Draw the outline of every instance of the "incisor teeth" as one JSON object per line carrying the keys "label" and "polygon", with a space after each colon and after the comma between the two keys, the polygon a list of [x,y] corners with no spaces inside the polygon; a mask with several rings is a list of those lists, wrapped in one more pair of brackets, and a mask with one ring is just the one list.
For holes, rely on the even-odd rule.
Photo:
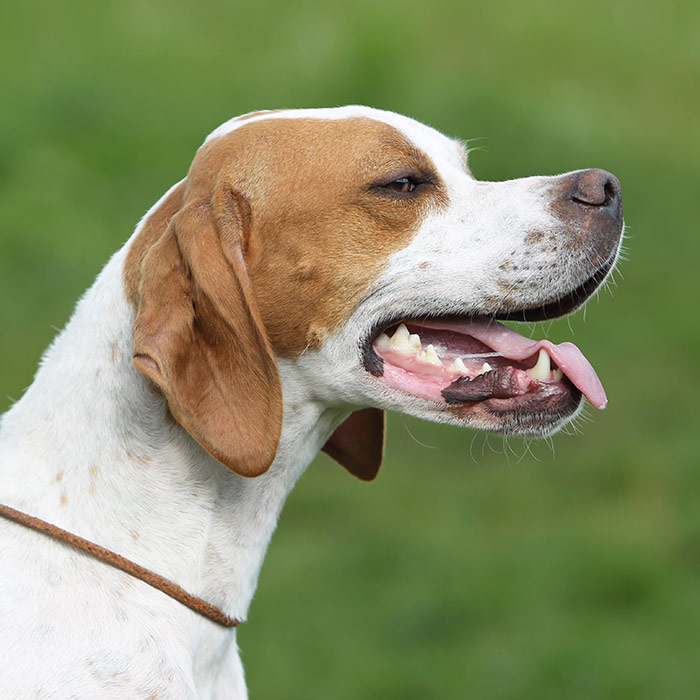
{"label": "incisor teeth", "polygon": [[432,344],[429,344],[426,349],[420,352],[418,357],[419,361],[437,366],[441,366],[441,362]]}
{"label": "incisor teeth", "polygon": [[458,357],[452,363],[449,367],[449,371],[457,373],[458,372],[466,375],[468,371],[462,359]]}
{"label": "incisor teeth", "polygon": [[492,367],[486,362],[484,362],[479,372],[478,371],[478,375],[481,375],[486,373],[492,370]]}
{"label": "incisor teeth", "polygon": [[537,381],[548,381],[551,369],[550,357],[545,348],[541,348],[539,354],[537,362],[535,366],[527,371],[527,374],[533,379]]}
{"label": "incisor teeth", "polygon": [[563,377],[563,373],[561,369],[557,368],[553,370],[553,379],[556,383],[557,382],[561,381]]}

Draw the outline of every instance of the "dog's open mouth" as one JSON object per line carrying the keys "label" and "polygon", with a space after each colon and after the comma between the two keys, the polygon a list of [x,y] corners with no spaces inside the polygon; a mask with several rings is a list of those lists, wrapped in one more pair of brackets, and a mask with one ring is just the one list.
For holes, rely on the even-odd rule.
{"label": "dog's open mouth", "polygon": [[546,340],[537,341],[522,336],[489,316],[407,319],[385,326],[366,347],[365,366],[370,373],[378,377],[389,387],[412,396],[456,407],[473,405],[478,402],[492,414],[571,414],[580,402],[581,392],[597,408],[604,409],[607,403],[604,390],[592,366],[576,346],[568,342],[556,345]]}

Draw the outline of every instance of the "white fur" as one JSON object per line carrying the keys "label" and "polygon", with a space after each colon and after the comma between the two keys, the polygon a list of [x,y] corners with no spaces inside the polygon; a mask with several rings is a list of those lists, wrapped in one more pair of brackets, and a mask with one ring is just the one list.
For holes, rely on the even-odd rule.
{"label": "white fur", "polygon": [[[358,338],[389,309],[458,311],[493,293],[493,273],[498,260],[530,229],[555,229],[556,223],[546,209],[548,179],[536,178],[505,183],[477,183],[465,169],[463,147],[430,128],[398,115],[357,106],[332,110],[306,110],[257,116],[252,119],[310,117],[326,119],[360,115],[382,120],[398,128],[432,158],[449,191],[450,207],[429,215],[411,243],[388,259],[386,270],[346,326],[317,351],[304,354],[299,361],[280,360],[284,398],[284,423],[277,457],[267,473],[254,479],[240,478],[216,462],[183,429],[164,420],[163,399],[153,395],[131,361],[133,310],[126,298],[121,273],[130,242],[114,256],[79,303],[70,322],[48,350],[29,390],[4,416],[0,425],[0,501],[96,542],[168,578],[190,592],[217,605],[228,615],[245,620],[268,543],[287,494],[331,433],[353,407],[371,405],[413,413],[436,420],[438,411],[382,387],[360,367]],[[40,534],[0,519],[0,674],[3,697],[89,698],[247,698],[234,630],[221,628],[147,585]],[[213,132],[211,139],[250,121],[231,120]]]}

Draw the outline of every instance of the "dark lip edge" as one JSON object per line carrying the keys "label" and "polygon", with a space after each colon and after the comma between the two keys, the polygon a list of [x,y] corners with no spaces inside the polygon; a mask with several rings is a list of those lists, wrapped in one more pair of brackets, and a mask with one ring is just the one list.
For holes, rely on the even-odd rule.
{"label": "dark lip edge", "polygon": [[[571,381],[565,374],[562,379],[556,382],[545,382],[537,380],[532,380],[534,384],[532,389],[520,395],[508,397],[498,397],[492,396],[481,399],[467,400],[449,400],[444,396],[444,392],[448,390],[452,385],[445,388],[442,393],[446,403],[450,406],[457,406],[469,404],[483,403],[485,404],[489,401],[498,400],[508,401],[523,398],[529,395],[549,394],[550,396],[555,393],[575,399],[577,406],[583,394]],[[495,413],[507,413],[516,411],[499,411],[486,405],[485,407]]]}
{"label": "dark lip edge", "polygon": [[386,319],[376,321],[359,343],[363,368],[374,377],[383,377],[383,358],[376,353],[373,346],[374,340],[385,330],[400,322],[413,322],[420,326],[420,321],[453,321],[489,319],[497,321],[538,322],[558,319],[573,313],[584,305],[605,280],[615,264],[616,252],[579,286],[563,295],[556,300],[543,305],[506,312],[477,312],[465,314],[445,313],[412,315],[408,314],[397,314]]}

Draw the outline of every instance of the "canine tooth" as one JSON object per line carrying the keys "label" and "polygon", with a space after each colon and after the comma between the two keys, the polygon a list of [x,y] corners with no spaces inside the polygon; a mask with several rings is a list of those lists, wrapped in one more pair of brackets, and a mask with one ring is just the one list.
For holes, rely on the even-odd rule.
{"label": "canine tooth", "polygon": [[392,335],[392,340],[401,339],[405,339],[407,340],[410,334],[405,324],[401,323],[397,328],[393,336]]}
{"label": "canine tooth", "polygon": [[557,368],[553,370],[553,380],[556,382],[561,381],[563,377],[563,373],[561,369]]}
{"label": "canine tooth", "polygon": [[550,357],[545,348],[541,348],[539,354],[537,362],[535,366],[527,371],[527,374],[533,379],[537,381],[545,381],[549,379],[550,372],[551,370]]}
{"label": "canine tooth", "polygon": [[421,351],[422,347],[420,338],[418,334],[410,334],[408,338],[409,343],[414,350]]}
{"label": "canine tooth", "polygon": [[488,362],[484,362],[478,374],[479,375],[484,374],[492,370],[492,368],[489,364]]}
{"label": "canine tooth", "polygon": [[423,362],[434,365],[439,366],[442,364],[432,344],[429,344],[424,350],[419,353],[418,359]]}
{"label": "canine tooth", "polygon": [[466,374],[468,371],[462,359],[458,357],[452,363],[449,367],[449,371],[453,372],[457,372],[461,373]]}

